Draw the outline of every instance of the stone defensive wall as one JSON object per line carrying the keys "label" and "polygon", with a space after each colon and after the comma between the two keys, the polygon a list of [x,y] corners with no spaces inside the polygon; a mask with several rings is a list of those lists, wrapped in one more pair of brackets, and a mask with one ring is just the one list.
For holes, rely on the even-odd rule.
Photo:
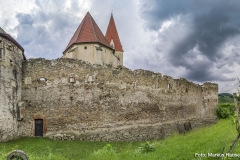
{"label": "stone defensive wall", "polygon": [[183,78],[178,79],[141,69],[133,71],[122,66],[114,68],[110,65],[93,65],[83,61],[74,59],[66,59],[47,60],[40,58],[23,61],[22,100],[25,106],[20,108],[20,113],[22,118],[19,122],[19,135],[24,136],[35,136],[35,119],[43,119],[43,136],[55,139],[89,140],[92,141],[135,141],[162,138],[176,132],[180,133],[216,122],[216,118],[214,114],[218,101],[218,85],[213,83],[205,83],[202,85],[192,83]]}
{"label": "stone defensive wall", "polygon": [[23,53],[14,43],[7,39],[3,38],[0,35],[0,142],[5,141],[7,141],[15,138],[18,137],[18,121],[19,117],[18,110],[18,105],[21,106],[21,99],[22,77],[22,67]]}

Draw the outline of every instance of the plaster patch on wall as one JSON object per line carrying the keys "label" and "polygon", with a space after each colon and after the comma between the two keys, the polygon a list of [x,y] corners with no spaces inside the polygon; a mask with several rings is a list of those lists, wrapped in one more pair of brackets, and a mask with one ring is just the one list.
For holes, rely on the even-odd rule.
{"label": "plaster patch on wall", "polygon": [[32,84],[32,82],[31,77],[27,77],[24,79],[24,83],[27,84]]}

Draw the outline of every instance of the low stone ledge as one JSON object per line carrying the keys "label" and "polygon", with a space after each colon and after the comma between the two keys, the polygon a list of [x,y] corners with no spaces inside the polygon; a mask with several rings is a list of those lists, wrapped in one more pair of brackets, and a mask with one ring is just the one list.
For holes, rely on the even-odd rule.
{"label": "low stone ledge", "polygon": [[50,139],[57,140],[72,140],[72,141],[76,140],[74,135],[66,134],[62,134],[60,133],[49,137]]}

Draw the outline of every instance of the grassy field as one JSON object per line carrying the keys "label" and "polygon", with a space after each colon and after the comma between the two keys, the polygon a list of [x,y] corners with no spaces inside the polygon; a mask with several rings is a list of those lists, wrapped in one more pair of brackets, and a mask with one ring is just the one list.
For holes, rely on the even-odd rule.
{"label": "grassy field", "polygon": [[[220,120],[217,124],[190,132],[184,135],[177,135],[177,134],[162,140],[150,141],[150,143],[154,145],[154,152],[146,153],[142,153],[139,149],[140,145],[146,142],[123,142],[125,143],[117,142],[95,142],[73,141],[57,141],[41,138],[21,138],[17,140],[5,143],[0,143],[0,159],[5,160],[7,155],[12,151],[18,149],[23,150],[28,156],[30,160],[79,160],[83,159],[96,160],[157,160],[181,160],[204,159],[220,159],[216,158],[207,157],[207,153],[221,153],[225,145],[227,150],[237,134],[230,118],[225,120]],[[239,141],[232,153],[240,154],[240,148]],[[195,153],[206,154],[206,157],[202,157],[195,156]]]}

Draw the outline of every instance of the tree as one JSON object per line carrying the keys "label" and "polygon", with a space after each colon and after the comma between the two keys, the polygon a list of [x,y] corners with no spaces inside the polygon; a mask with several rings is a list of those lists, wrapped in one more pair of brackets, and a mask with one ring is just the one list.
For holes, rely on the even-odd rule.
{"label": "tree", "polygon": [[236,93],[233,93],[234,102],[236,111],[236,127],[238,134],[232,143],[232,144],[227,152],[227,153],[231,152],[235,145],[237,141],[240,137],[240,115],[238,103],[238,99],[240,96],[240,79],[238,78],[237,77],[239,84],[237,88],[238,92],[238,97]]}

